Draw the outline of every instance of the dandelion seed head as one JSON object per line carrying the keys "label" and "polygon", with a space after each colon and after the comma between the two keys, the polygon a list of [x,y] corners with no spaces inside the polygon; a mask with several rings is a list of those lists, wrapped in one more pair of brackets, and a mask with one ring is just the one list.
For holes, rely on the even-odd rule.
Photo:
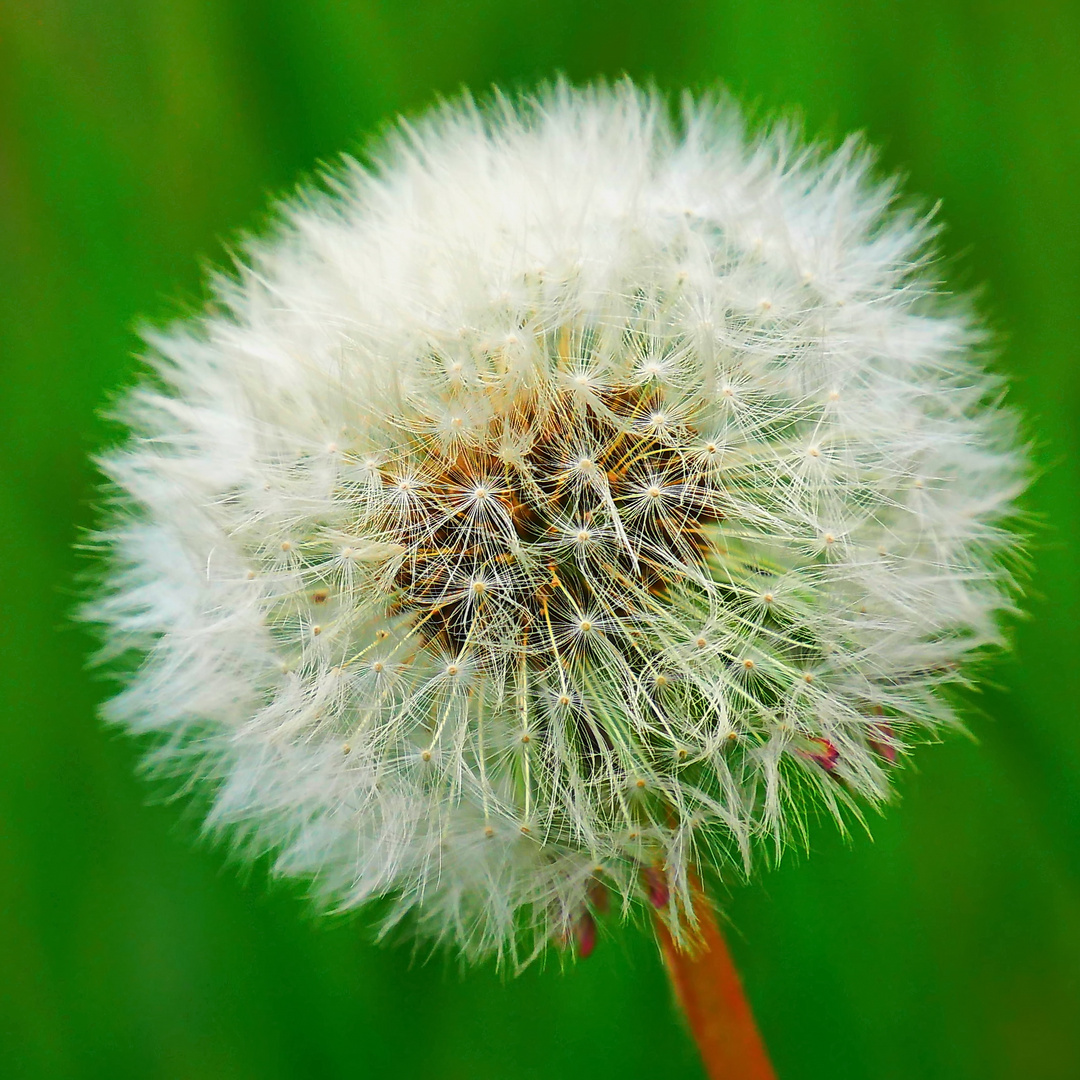
{"label": "dandelion seed head", "polygon": [[[1024,475],[1011,417],[977,358],[982,332],[965,305],[936,294],[925,266],[934,224],[893,205],[894,185],[873,179],[869,153],[855,140],[832,152],[802,148],[784,126],[750,139],[731,103],[687,100],[677,125],[660,97],[625,84],[576,90],[559,83],[534,100],[450,103],[387,139],[371,170],[346,162],[331,187],[282,208],[278,231],[252,243],[236,276],[215,280],[216,304],[202,318],[150,336],[155,377],[129,395],[124,413],[136,436],[102,460],[122,508],[100,534],[113,559],[106,587],[87,615],[109,626],[107,653],[136,649],[143,661],[107,710],[113,721],[161,736],[151,767],[206,778],[215,793],[208,824],[258,853],[276,850],[278,872],[310,879],[327,903],[346,909],[389,895],[391,925],[410,915],[423,933],[519,965],[585,922],[600,866],[608,891],[650,904],[658,866],[670,895],[688,898],[690,864],[731,875],[801,832],[808,806],[839,814],[888,796],[888,777],[914,742],[955,721],[942,687],[959,679],[962,663],[1000,641],[999,616],[1011,607],[1009,518]],[[677,934],[681,905],[664,902]]]}

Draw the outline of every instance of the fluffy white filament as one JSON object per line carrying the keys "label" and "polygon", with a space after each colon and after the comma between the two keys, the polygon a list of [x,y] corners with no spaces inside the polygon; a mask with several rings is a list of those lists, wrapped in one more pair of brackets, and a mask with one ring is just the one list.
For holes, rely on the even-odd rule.
{"label": "fluffy white filament", "polygon": [[686,916],[689,866],[720,872],[749,865],[759,840],[781,844],[816,806],[834,812],[886,797],[889,770],[912,740],[954,720],[941,688],[958,679],[958,664],[998,640],[997,616],[1009,603],[1006,518],[1023,473],[1011,419],[972,352],[981,335],[965,307],[938,294],[925,266],[933,226],[869,176],[870,158],[856,139],[830,154],[803,146],[783,126],[748,140],[731,105],[687,100],[677,126],[662,99],[626,84],[577,91],[560,85],[525,103],[451,104],[389,137],[371,169],[346,161],[327,194],[310,192],[283,208],[275,236],[248,244],[246,265],[215,282],[217,302],[205,316],[151,337],[155,375],[125,399],[132,439],[103,460],[116,492],[107,587],[88,615],[108,625],[111,652],[134,650],[141,660],[107,715],[134,730],[159,732],[152,769],[205,778],[214,796],[209,826],[230,829],[253,854],[273,849],[280,872],[312,879],[326,900],[345,908],[390,895],[390,924],[412,909],[421,928],[474,954],[526,961],[552,937],[572,933],[607,889],[629,906],[662,873],[670,921]]}

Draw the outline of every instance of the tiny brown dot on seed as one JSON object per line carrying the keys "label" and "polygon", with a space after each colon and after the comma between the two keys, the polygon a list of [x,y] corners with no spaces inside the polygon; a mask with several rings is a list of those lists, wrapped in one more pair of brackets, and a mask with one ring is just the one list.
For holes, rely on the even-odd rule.
{"label": "tiny brown dot on seed", "polygon": [[646,787],[646,781],[643,779],[638,779],[636,782],[636,788],[642,789]]}
{"label": "tiny brown dot on seed", "polygon": [[311,594],[311,600],[317,604],[322,604],[326,602],[330,595],[329,589],[319,589]]}
{"label": "tiny brown dot on seed", "polygon": [[291,550],[292,545],[290,541],[287,540],[280,543],[280,551],[287,552]]}
{"label": "tiny brown dot on seed", "polygon": [[421,757],[423,761],[427,762],[431,760],[431,754],[429,750],[425,750],[421,753]]}
{"label": "tiny brown dot on seed", "polygon": [[520,832],[525,835],[531,835],[531,830],[528,825],[520,825]]}
{"label": "tiny brown dot on seed", "polygon": [[351,751],[351,745],[347,743],[342,746],[342,753],[347,756]]}
{"label": "tiny brown dot on seed", "polygon": [[256,572],[253,570],[249,570],[246,575],[247,580],[253,580],[256,576]]}
{"label": "tiny brown dot on seed", "polygon": [[486,826],[484,829],[484,833],[485,837],[490,838],[494,836],[495,832],[494,828],[490,826]]}
{"label": "tiny brown dot on seed", "polygon": [[755,668],[755,662],[751,659],[748,658],[743,661],[743,665],[745,669],[749,670]]}
{"label": "tiny brown dot on seed", "polygon": [[316,636],[320,635],[322,631],[322,626],[317,624],[312,626],[312,635]]}
{"label": "tiny brown dot on seed", "polygon": [[762,598],[766,604],[771,604],[774,600],[774,594],[770,593],[765,593]]}
{"label": "tiny brown dot on seed", "polygon": [[521,736],[521,743],[527,744],[531,741],[531,737],[527,732]]}

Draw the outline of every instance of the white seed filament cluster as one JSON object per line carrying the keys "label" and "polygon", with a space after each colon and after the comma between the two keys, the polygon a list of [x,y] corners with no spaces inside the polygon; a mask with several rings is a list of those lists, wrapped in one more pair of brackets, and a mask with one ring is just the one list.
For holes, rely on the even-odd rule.
{"label": "white seed filament cluster", "polygon": [[309,878],[342,908],[390,895],[392,923],[413,910],[421,928],[474,954],[524,961],[586,914],[600,890],[644,898],[657,871],[670,886],[669,917],[676,927],[688,911],[688,871],[749,867],[759,840],[782,843],[816,806],[835,813],[886,797],[888,772],[913,739],[954,719],[941,691],[968,657],[995,642],[1010,583],[1000,563],[1022,464],[998,388],[972,357],[980,334],[963,306],[936,296],[923,269],[931,225],[891,205],[894,189],[868,180],[868,155],[853,142],[831,155],[801,147],[783,129],[749,142],[730,105],[688,103],[677,131],[661,101],[628,86],[577,91],[559,86],[530,104],[452,105],[390,139],[374,172],[347,163],[327,195],[310,195],[285,208],[277,235],[249,245],[249,263],[216,284],[218,305],[203,318],[154,337],[156,377],[127,398],[133,439],[104,460],[119,497],[114,523],[101,533],[114,558],[106,592],[89,613],[112,628],[111,647],[142,658],[109,715],[136,730],[161,733],[151,765],[211,783],[213,828],[227,827],[255,853],[275,849],[280,872]]}

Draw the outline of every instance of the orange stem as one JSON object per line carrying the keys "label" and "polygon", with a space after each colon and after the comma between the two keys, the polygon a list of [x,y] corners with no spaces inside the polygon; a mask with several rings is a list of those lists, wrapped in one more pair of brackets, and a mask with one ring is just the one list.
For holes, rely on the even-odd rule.
{"label": "orange stem", "polygon": [[742,987],[738,973],[707,898],[695,881],[695,911],[698,921],[698,940],[688,952],[674,941],[668,927],[657,914],[655,924],[662,953],[675,994],[686,1016],[710,1080],[777,1080]]}

